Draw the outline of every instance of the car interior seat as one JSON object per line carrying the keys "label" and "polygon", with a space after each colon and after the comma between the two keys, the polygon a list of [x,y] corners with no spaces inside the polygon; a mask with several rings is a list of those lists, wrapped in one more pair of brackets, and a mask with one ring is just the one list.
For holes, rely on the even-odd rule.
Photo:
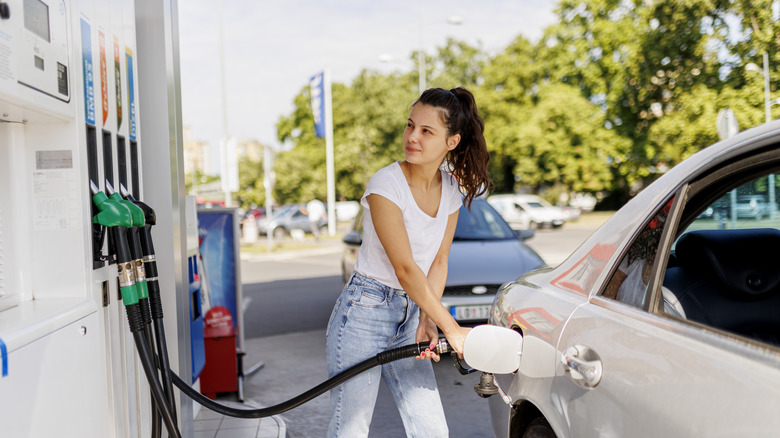
{"label": "car interior seat", "polygon": [[674,292],[688,319],[717,328],[780,346],[780,262],[780,230],[762,228],[756,229],[703,230],[688,232],[679,238],[675,251],[675,263],[667,269],[663,285]]}

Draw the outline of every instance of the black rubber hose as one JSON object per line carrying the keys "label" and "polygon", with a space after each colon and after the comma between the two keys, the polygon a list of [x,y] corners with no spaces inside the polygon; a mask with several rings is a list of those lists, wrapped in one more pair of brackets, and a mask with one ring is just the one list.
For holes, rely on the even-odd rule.
{"label": "black rubber hose", "polygon": [[267,417],[285,412],[311,400],[336,386],[373,367],[400,359],[419,355],[430,345],[428,342],[418,343],[382,352],[351,367],[339,373],[313,388],[289,400],[267,408],[251,409],[239,409],[226,406],[212,400],[198,392],[185,382],[171,370],[171,376],[175,385],[188,396],[203,406],[215,412],[232,417],[245,418],[262,418]]}
{"label": "black rubber hose", "polygon": [[[162,435],[162,428],[160,412],[157,408],[156,403],[154,396],[151,396],[151,405],[152,425],[151,434],[152,438],[160,438]],[[149,349],[152,349],[154,344],[153,345],[152,335],[148,324],[144,323],[144,330],[143,330],[145,341]],[[156,361],[154,365],[158,365]],[[144,306],[139,306],[140,309]],[[139,300],[139,305],[141,304]]]}
{"label": "black rubber hose", "polygon": [[181,435],[172,416],[154,368],[154,362],[146,341],[139,310],[137,305],[126,305],[126,309],[137,351],[149,385],[150,391],[170,437],[180,438]]}
{"label": "black rubber hose", "polygon": [[169,403],[169,407],[174,420],[177,421],[177,412],[169,361],[167,350],[167,343],[165,335],[164,324],[162,319],[153,319],[158,355],[159,365],[161,370],[162,382],[164,393]]}

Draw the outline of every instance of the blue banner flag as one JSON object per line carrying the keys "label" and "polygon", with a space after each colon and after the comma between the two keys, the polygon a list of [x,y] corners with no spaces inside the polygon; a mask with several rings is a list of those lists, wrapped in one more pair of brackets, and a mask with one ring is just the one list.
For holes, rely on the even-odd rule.
{"label": "blue banner flag", "polygon": [[325,128],[325,108],[324,71],[310,78],[311,103],[314,119],[315,136],[321,138],[326,137]]}

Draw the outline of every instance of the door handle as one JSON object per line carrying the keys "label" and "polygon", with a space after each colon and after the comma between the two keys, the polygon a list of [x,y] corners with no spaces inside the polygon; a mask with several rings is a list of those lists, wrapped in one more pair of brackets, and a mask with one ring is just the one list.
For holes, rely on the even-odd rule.
{"label": "door handle", "polygon": [[578,345],[567,348],[563,353],[561,357],[561,361],[567,374],[577,385],[587,389],[591,389],[598,385],[601,380],[603,373],[602,363],[596,352],[586,346]]}

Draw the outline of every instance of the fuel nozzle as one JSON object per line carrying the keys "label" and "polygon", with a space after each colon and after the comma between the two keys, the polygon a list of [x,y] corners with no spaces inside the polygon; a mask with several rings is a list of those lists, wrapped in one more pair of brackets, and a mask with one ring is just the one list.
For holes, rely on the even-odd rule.
{"label": "fuel nozzle", "polygon": [[99,224],[110,230],[117,254],[117,266],[119,277],[120,289],[125,306],[138,304],[138,296],[135,285],[135,271],[132,265],[132,261],[126,237],[128,229],[132,227],[132,215],[126,206],[115,199],[109,198],[104,192],[100,191],[94,183],[90,181],[90,187],[93,194],[93,202],[99,210],[98,214],[93,217],[93,223]]}
{"label": "fuel nozzle", "polygon": [[442,355],[442,354],[455,352],[455,350],[451,348],[451,347],[447,341],[446,338],[440,338],[433,350],[436,354]]}

